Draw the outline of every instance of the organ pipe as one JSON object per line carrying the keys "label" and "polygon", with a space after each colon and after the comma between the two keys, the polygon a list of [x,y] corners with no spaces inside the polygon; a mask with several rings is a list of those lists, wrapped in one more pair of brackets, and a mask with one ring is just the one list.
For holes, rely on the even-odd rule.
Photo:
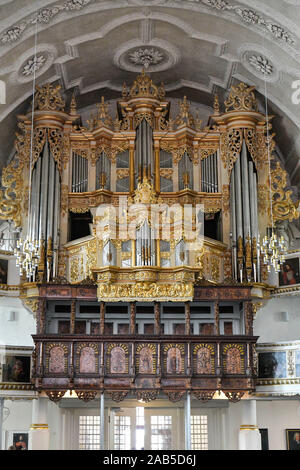
{"label": "organ pipe", "polygon": [[[35,240],[39,240],[41,257],[39,263],[38,273],[42,278],[47,264],[47,281],[49,281],[51,273],[55,277],[57,261],[56,258],[59,241],[59,224],[60,202],[60,177],[57,165],[51,153],[47,138],[44,147],[32,171],[31,186],[31,195],[29,212],[31,221],[30,228],[30,237]],[[53,248],[56,250],[53,257]]]}
{"label": "organ pipe", "polygon": [[244,275],[249,283],[252,279],[256,282],[259,278],[259,254],[257,251],[258,227],[257,194],[257,180],[255,167],[252,159],[248,155],[246,144],[243,141],[242,151],[236,161],[232,170],[230,189],[231,211],[231,231],[233,270],[233,276],[243,283]]}

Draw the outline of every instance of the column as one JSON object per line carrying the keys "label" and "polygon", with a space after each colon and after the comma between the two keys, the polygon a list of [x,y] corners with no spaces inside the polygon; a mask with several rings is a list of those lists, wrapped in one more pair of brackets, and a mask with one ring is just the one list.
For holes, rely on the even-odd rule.
{"label": "column", "polygon": [[159,141],[156,141],[155,139],[154,143],[155,161],[155,188],[156,192],[160,192],[160,154]]}
{"label": "column", "polygon": [[48,398],[39,397],[38,399],[33,400],[32,409],[32,425],[30,426],[29,441],[29,450],[49,450],[49,440],[50,436],[47,422],[48,422],[47,416]]}
{"label": "column", "polygon": [[217,301],[214,302],[214,306],[215,324],[215,333],[216,335],[220,335],[220,330],[219,313],[219,302]]}
{"label": "column", "polygon": [[244,320],[245,330],[245,334],[251,336],[253,335],[253,316],[252,303],[251,301],[248,301],[244,302]]}
{"label": "column", "polygon": [[185,333],[186,335],[190,335],[191,333],[190,313],[190,302],[186,302],[185,305]]}
{"label": "column", "polygon": [[135,302],[131,302],[130,305],[130,334],[134,335],[135,333],[136,315],[136,304]]}
{"label": "column", "polygon": [[104,404],[104,392],[101,392],[100,397],[100,449],[103,450],[104,450],[105,437],[105,414],[104,409],[105,411]]}
{"label": "column", "polygon": [[130,171],[130,192],[133,192],[135,184],[134,183],[135,170],[134,163],[134,155],[135,151],[134,149],[135,143],[134,141],[130,141],[129,155]]}
{"label": "column", "polygon": [[0,397],[0,451],[5,449],[2,448],[2,444],[3,426],[3,422],[4,402],[4,398],[2,397]]}
{"label": "column", "polygon": [[251,400],[241,400],[242,410],[242,423],[240,427],[239,436],[239,450],[261,450],[261,436],[259,430],[257,426],[256,405],[256,400],[251,399]]}
{"label": "column", "polygon": [[100,335],[104,335],[105,327],[105,304],[104,302],[100,302]]}
{"label": "column", "polygon": [[160,324],[160,304],[159,302],[155,302],[154,304],[155,322],[155,333],[156,335],[160,335],[161,331]]}
{"label": "column", "polygon": [[71,309],[70,326],[70,334],[74,334],[75,333],[75,329],[76,313],[76,301],[74,300],[72,300],[71,305]]}
{"label": "column", "polygon": [[189,390],[187,393],[185,404],[185,450],[191,450],[191,396]]}

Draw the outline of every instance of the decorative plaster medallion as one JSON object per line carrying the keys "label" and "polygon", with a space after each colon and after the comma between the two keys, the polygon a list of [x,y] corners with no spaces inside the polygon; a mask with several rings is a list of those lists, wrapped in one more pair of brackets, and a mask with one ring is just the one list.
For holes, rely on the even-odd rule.
{"label": "decorative plaster medallion", "polygon": [[240,59],[245,68],[252,74],[258,78],[265,80],[269,82],[274,82],[278,81],[279,77],[279,67],[277,63],[271,54],[264,48],[254,44],[245,44],[240,47],[239,52]]}
{"label": "decorative plaster medallion", "polygon": [[13,67],[14,71],[10,77],[10,83],[25,83],[29,82],[33,80],[34,70],[36,78],[42,75],[50,68],[57,56],[57,51],[55,47],[50,44],[43,43],[37,46],[36,55],[33,47],[20,56],[16,62]]}
{"label": "decorative plaster medallion", "polygon": [[40,56],[33,57],[27,61],[27,62],[23,67],[21,71],[22,74],[27,77],[34,74],[34,72],[38,72],[44,65],[46,61],[46,57],[43,55],[38,55]]}
{"label": "decorative plaster medallion", "polygon": [[143,66],[146,69],[148,69],[150,65],[157,65],[164,61],[165,59],[164,55],[159,49],[152,47],[150,48],[140,48],[128,54],[128,58],[132,63]]}
{"label": "decorative plaster medallion", "polygon": [[261,55],[256,55],[254,54],[248,57],[248,59],[249,63],[259,72],[264,75],[271,75],[273,72],[273,67],[270,63],[267,58]]}
{"label": "decorative plaster medallion", "polygon": [[180,59],[180,54],[176,47],[166,41],[155,39],[151,40],[149,44],[145,45],[139,39],[130,41],[122,45],[116,52],[113,61],[115,65],[124,70],[135,72],[140,72],[143,68],[150,72],[156,72],[169,69],[178,63]]}

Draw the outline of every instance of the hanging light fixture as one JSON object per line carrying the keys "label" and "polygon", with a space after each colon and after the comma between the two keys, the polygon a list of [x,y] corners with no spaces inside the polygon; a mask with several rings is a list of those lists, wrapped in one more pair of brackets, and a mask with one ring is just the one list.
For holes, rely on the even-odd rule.
{"label": "hanging light fixture", "polygon": [[32,102],[31,123],[31,142],[30,149],[29,172],[29,181],[28,212],[27,236],[24,240],[21,236],[16,242],[16,248],[13,250],[16,257],[16,264],[20,271],[21,277],[24,273],[28,280],[32,280],[35,281],[35,275],[39,260],[40,250],[40,245],[39,240],[33,240],[30,235],[30,223],[31,225],[30,216],[31,194],[32,159],[33,149],[34,112],[35,104],[36,67],[37,61],[37,29],[38,27],[37,16],[35,22],[36,27],[35,32],[35,50],[33,72],[33,85],[32,92],[33,98]]}
{"label": "hanging light fixture", "polygon": [[267,266],[267,271],[270,272],[272,267],[274,268],[275,272],[280,272],[281,266],[285,261],[285,256],[287,252],[287,249],[283,235],[282,237],[278,237],[274,230],[273,208],[272,191],[271,161],[270,154],[269,125],[268,104],[267,87],[266,80],[266,76],[264,73],[265,99],[266,129],[267,135],[267,145],[268,159],[269,179],[270,201],[271,228],[265,237],[263,239],[260,247],[260,241],[258,236],[258,248],[261,252],[263,256],[263,264]]}

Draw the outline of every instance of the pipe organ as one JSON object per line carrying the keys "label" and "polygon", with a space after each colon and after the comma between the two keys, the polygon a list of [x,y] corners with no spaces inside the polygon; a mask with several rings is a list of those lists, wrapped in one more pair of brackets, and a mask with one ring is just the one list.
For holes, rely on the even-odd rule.
{"label": "pipe organ", "polygon": [[[162,85],[156,85],[143,71],[129,87],[123,86],[116,118],[111,117],[103,97],[94,116],[82,127],[74,96],[68,110],[58,87],[47,85],[37,88],[35,97],[33,151],[30,156],[31,115],[20,116],[15,159],[3,172],[0,217],[11,221],[30,239],[39,241],[39,262],[34,276],[22,280],[24,303],[29,297],[37,319],[33,381],[37,390],[46,390],[51,399],[58,400],[68,388],[92,398],[91,388],[108,391],[121,399],[130,391],[150,397],[163,390],[171,397],[178,399],[189,389],[201,400],[211,399],[216,391],[222,390],[233,401],[255,388],[255,338],[253,334],[253,313],[258,300],[264,297],[270,288],[260,250],[260,241],[272,223],[270,216],[270,198],[272,202],[274,223],[300,216],[287,188],[287,175],[274,154],[275,142],[270,123],[258,110],[253,88],[242,83],[232,88],[223,112],[216,97],[208,126],[204,127],[192,114],[186,97],[180,103],[178,116],[173,116]],[[78,366],[83,349],[92,362],[86,371]],[[77,237],[70,233],[75,214]],[[140,355],[147,356],[147,367],[141,366]],[[123,358],[116,366],[116,347]],[[31,190],[30,198],[23,198],[29,185]],[[54,367],[55,361],[61,361],[60,367]],[[271,188],[269,168],[271,163]]]}

